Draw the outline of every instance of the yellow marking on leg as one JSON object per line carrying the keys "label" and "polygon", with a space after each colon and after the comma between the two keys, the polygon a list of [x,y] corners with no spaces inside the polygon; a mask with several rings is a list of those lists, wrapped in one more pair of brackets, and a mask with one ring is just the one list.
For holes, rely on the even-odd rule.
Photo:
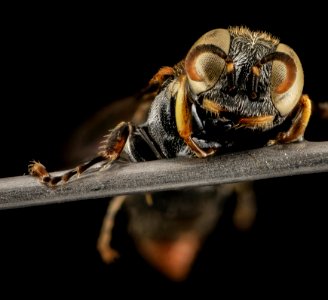
{"label": "yellow marking on leg", "polygon": [[183,138],[185,142],[195,154],[199,157],[206,157],[215,153],[215,149],[211,149],[207,151],[202,150],[192,139],[191,135],[192,133],[192,119],[191,110],[188,101],[186,91],[186,76],[184,75],[180,77],[179,86],[176,99],[175,110],[175,115],[177,128],[179,135]]}
{"label": "yellow marking on leg", "polygon": [[279,143],[289,143],[297,141],[302,141],[303,139],[304,133],[309,122],[312,111],[312,104],[310,98],[306,95],[302,95],[295,109],[297,110],[295,117],[292,121],[292,125],[288,131],[286,132],[279,133],[276,139],[268,141],[268,145],[273,145]]}
{"label": "yellow marking on leg", "polygon": [[202,103],[202,107],[206,110],[212,113],[218,114],[223,111],[227,111],[223,107],[214,101],[209,99],[205,98]]}
{"label": "yellow marking on leg", "polygon": [[271,126],[274,119],[274,116],[270,115],[265,115],[267,116],[260,116],[240,118],[238,122],[238,124],[244,125],[245,127],[249,127],[266,128]]}

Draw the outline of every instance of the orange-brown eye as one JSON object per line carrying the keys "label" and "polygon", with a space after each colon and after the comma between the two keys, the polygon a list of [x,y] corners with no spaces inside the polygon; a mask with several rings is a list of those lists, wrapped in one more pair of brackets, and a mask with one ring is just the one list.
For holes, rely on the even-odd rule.
{"label": "orange-brown eye", "polygon": [[274,59],[272,63],[271,84],[271,94],[272,100],[274,105],[282,116],[287,115],[295,106],[299,100],[301,96],[303,88],[304,82],[304,78],[302,66],[300,61],[296,53],[288,46],[284,44],[280,43],[277,47],[276,52],[281,53],[278,57]]}
{"label": "orange-brown eye", "polygon": [[193,93],[199,94],[213,87],[220,77],[225,68],[226,64],[227,53],[229,52],[230,44],[230,35],[228,30],[224,29],[215,29],[205,34],[193,45],[188,54],[185,61],[185,66],[188,79],[189,85]]}

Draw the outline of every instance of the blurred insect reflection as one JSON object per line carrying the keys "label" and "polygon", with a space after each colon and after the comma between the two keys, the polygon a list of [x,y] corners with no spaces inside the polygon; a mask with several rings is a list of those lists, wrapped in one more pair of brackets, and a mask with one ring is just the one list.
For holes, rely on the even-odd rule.
{"label": "blurred insect reflection", "polygon": [[[199,187],[153,193],[117,196],[111,199],[103,223],[99,236],[97,248],[104,263],[112,263],[117,259],[124,259],[112,244],[113,232],[115,228],[115,217],[120,210],[127,214],[128,231],[134,242],[138,251],[150,265],[173,281],[182,281],[187,277],[200,250],[207,237],[213,230],[221,216],[226,202],[234,199],[236,203],[233,214],[233,222],[236,228],[243,230],[250,229],[256,217],[256,202],[251,183],[237,183],[214,186]],[[138,97],[130,97],[113,103],[99,112],[78,129],[64,152],[68,164],[73,164],[78,161],[92,156],[99,143],[99,137],[106,133],[108,127],[115,123],[121,118],[130,118],[136,123],[142,123],[146,117],[150,102],[146,99],[138,99]],[[116,241],[115,245],[119,245],[121,241]]]}

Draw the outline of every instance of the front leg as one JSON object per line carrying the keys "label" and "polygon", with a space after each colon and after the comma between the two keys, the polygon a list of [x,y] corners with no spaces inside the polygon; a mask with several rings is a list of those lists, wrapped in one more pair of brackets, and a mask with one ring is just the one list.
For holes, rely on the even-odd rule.
{"label": "front leg", "polygon": [[111,131],[104,141],[100,151],[97,156],[88,162],[78,166],[62,175],[58,176],[51,176],[43,165],[39,162],[33,161],[29,166],[29,171],[30,175],[37,177],[42,183],[52,187],[57,185],[60,182],[67,182],[72,176],[81,174],[89,168],[94,165],[100,162],[104,162],[104,164],[114,161],[118,159],[125,145],[128,138],[131,134],[133,130],[133,126],[129,123],[125,122],[121,122]]}
{"label": "front leg", "polygon": [[310,98],[306,95],[302,95],[295,109],[296,113],[292,121],[292,124],[290,128],[287,132],[282,132],[277,135],[276,139],[270,140],[268,143],[269,146],[276,144],[282,144],[289,143],[297,141],[302,141],[303,139],[304,133],[309,121],[311,114],[312,107]]}
{"label": "front leg", "polygon": [[215,148],[207,150],[201,149],[197,143],[193,140],[191,136],[192,132],[192,115],[190,105],[188,101],[186,89],[186,76],[182,75],[179,79],[179,86],[176,98],[175,111],[175,116],[177,129],[180,136],[185,142],[188,146],[197,156],[202,158],[213,154],[217,151]]}

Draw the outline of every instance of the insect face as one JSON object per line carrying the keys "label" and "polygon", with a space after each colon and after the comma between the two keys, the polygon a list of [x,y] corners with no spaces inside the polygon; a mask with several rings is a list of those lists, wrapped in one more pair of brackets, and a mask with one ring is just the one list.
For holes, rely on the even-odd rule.
{"label": "insect face", "polygon": [[303,87],[303,70],[299,59],[294,51],[289,47],[281,43],[275,38],[268,34],[261,32],[252,32],[244,28],[230,28],[229,30],[223,29],[218,29],[208,32],[197,41],[188,53],[185,63],[191,97],[195,102],[199,104],[206,110],[216,113],[219,117],[231,115],[242,118],[242,124],[252,128],[260,128],[265,130],[281,123],[292,110],[300,99]]}

